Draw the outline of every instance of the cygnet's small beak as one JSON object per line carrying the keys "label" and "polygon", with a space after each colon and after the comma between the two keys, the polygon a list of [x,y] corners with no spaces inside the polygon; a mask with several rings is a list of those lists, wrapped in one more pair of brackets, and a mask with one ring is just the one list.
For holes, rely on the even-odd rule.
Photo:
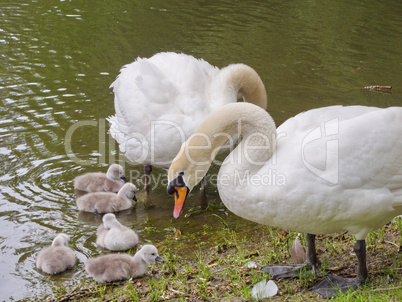
{"label": "cygnet's small beak", "polygon": [[163,263],[165,262],[161,257],[157,256],[155,259],[155,261]]}
{"label": "cygnet's small beak", "polygon": [[134,194],[133,199],[136,203],[137,201],[136,194],[135,196]]}
{"label": "cygnet's small beak", "polygon": [[121,178],[124,182],[128,182],[128,179],[124,176],[121,177]]}

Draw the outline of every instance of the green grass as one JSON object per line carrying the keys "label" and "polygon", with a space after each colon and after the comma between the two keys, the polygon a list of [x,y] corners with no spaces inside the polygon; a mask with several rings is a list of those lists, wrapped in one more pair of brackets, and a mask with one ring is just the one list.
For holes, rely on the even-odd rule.
{"label": "green grass", "polygon": [[[158,247],[160,255],[167,261],[163,264],[156,264],[150,267],[148,276],[119,283],[103,285],[89,279],[83,280],[79,287],[74,288],[62,287],[54,289],[54,298],[47,301],[51,302],[74,301],[223,301],[253,301],[251,294],[252,285],[269,278],[268,274],[256,268],[248,268],[247,263],[252,260],[259,266],[276,263],[292,264],[288,250],[297,234],[278,229],[246,222],[241,226],[230,226],[223,218],[216,216],[217,223],[206,225],[198,232],[187,234],[183,229],[175,233],[167,232],[165,237]],[[402,301],[402,265],[401,244],[402,218],[396,218],[393,222],[370,234],[367,239],[367,258],[369,273],[369,279],[366,285],[361,289],[343,294],[331,301]],[[308,274],[297,279],[275,280],[279,290],[277,295],[264,301],[325,301],[321,296],[307,290],[328,272],[344,276],[354,276],[356,267],[356,258],[353,252],[354,238],[349,233],[318,236],[316,241],[318,256],[322,263],[319,276]],[[301,240],[305,245],[305,235]],[[45,299],[37,297],[38,302]]]}

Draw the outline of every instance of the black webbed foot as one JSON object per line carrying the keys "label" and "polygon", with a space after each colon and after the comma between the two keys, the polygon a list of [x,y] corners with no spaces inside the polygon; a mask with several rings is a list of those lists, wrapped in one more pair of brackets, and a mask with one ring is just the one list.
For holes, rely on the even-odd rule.
{"label": "black webbed foot", "polygon": [[334,275],[326,275],[326,277],[308,290],[316,292],[321,295],[325,298],[333,298],[341,293],[345,293],[350,289],[356,289],[363,284],[358,278],[345,278]]}

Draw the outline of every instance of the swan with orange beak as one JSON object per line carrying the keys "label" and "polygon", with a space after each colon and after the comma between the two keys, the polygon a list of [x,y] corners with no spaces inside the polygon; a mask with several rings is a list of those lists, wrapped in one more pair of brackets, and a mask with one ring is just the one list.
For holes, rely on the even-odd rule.
{"label": "swan with orange beak", "polygon": [[[213,124],[204,124],[204,131],[195,133],[186,141],[182,144],[181,149],[177,155],[173,160],[168,172],[168,183],[167,190],[170,195],[174,195],[175,205],[173,214],[174,218],[178,218],[189,193],[197,184],[201,182],[204,177],[207,173],[211,165],[213,159],[219,151],[224,143],[231,139],[231,135],[216,135],[212,138],[208,133],[211,133],[215,128]],[[226,130],[220,133],[226,133],[225,131],[235,134],[235,132],[224,129]]]}
{"label": "swan with orange beak", "polygon": [[[233,103],[224,106],[211,114],[198,129],[191,139],[187,140],[169,168],[168,177],[168,192],[175,195],[174,217],[178,217],[188,194],[207,172],[218,148],[231,136],[240,133],[241,141],[222,163],[217,178],[217,187],[221,201],[231,212],[245,219],[261,224],[307,234],[307,249],[305,266],[317,268],[319,264],[315,247],[315,235],[320,234],[333,234],[347,231],[354,235],[356,242],[354,249],[357,259],[356,278],[348,278],[327,274],[325,278],[310,289],[328,298],[364,284],[368,277],[366,243],[365,239],[369,233],[381,227],[397,216],[402,215],[402,142],[400,138],[402,131],[402,107],[381,108],[360,106],[334,106],[318,108],[301,113],[285,122],[277,129],[273,120],[263,108],[247,103]],[[272,279],[288,277],[288,272],[284,275],[282,266],[268,266]],[[266,181],[272,171],[281,176],[281,181]],[[317,169],[313,164],[324,164],[325,170]]]}
{"label": "swan with orange beak", "polygon": [[[168,173],[168,185],[167,190],[170,195],[174,195],[174,210],[173,214],[174,218],[178,218],[180,214],[190,191],[192,191],[193,187],[201,181],[210,167],[210,163],[205,164],[205,162],[185,161],[186,163],[190,163],[190,166],[182,167],[180,166],[182,161],[181,160],[183,157],[190,158],[188,152],[186,155],[184,152],[180,152],[173,161]],[[183,150],[185,144],[189,144],[192,140],[190,139],[183,144],[182,149]],[[188,173],[182,172],[184,171]]]}

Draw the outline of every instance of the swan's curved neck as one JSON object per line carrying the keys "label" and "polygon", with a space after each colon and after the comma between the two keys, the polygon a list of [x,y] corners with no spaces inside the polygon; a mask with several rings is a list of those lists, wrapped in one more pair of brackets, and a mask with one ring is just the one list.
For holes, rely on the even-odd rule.
{"label": "swan's curved neck", "polygon": [[117,221],[111,221],[107,223],[106,223],[105,227],[109,229],[113,228],[117,229],[121,229],[122,225]]}
{"label": "swan's curved neck", "polygon": [[67,245],[65,240],[61,238],[55,238],[52,242],[52,246],[60,246]]}
{"label": "swan's curved neck", "polygon": [[120,189],[117,194],[117,196],[118,196],[123,200],[124,200],[125,205],[130,205],[132,204],[132,200],[129,195],[130,191],[129,193],[128,190]]}
{"label": "swan's curved neck", "polygon": [[137,266],[139,266],[138,269],[141,270],[145,270],[148,266],[149,263],[148,262],[146,259],[145,255],[141,252],[137,252],[133,257],[133,259]]}
{"label": "swan's curved neck", "polygon": [[106,174],[106,177],[111,180],[113,181],[117,181],[121,179],[117,178],[116,179],[115,173],[110,169],[109,168]]}
{"label": "swan's curved neck", "polygon": [[128,199],[127,193],[125,189],[122,190],[121,188],[117,193],[117,197],[118,195],[119,197],[124,199]]}
{"label": "swan's curved neck", "polygon": [[235,134],[241,134],[242,140],[235,149],[226,159],[221,169],[220,174],[223,168],[229,165],[235,168],[237,172],[242,173],[246,170],[250,173],[254,173],[261,168],[272,155],[275,150],[276,134],[276,129],[274,121],[268,113],[263,109],[248,103],[233,103],[227,105],[211,114],[202,124],[196,132],[184,143],[180,152],[173,161],[169,173],[169,178],[173,179],[178,176],[173,174],[185,171],[183,177],[190,190],[205,176],[212,162],[223,144]]}
{"label": "swan's curved neck", "polygon": [[217,106],[211,109],[216,109],[234,99],[242,98],[247,102],[254,104],[262,108],[266,109],[267,105],[267,96],[264,84],[256,71],[252,68],[244,64],[232,64],[223,68],[222,68],[212,86],[217,97],[213,99],[214,103],[211,103],[211,107]]}

